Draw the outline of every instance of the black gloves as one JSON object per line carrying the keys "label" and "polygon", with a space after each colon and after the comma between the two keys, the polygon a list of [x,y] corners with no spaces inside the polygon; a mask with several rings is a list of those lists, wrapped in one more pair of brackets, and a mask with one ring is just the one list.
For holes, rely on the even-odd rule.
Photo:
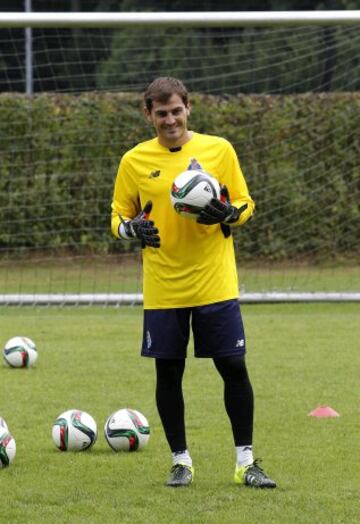
{"label": "black gloves", "polygon": [[199,214],[197,221],[199,224],[211,225],[219,223],[228,224],[237,222],[242,212],[248,208],[248,204],[243,204],[239,209],[231,205],[228,190],[226,186],[221,186],[220,199],[214,198],[205,207]]}
{"label": "black gloves", "polygon": [[141,212],[133,219],[125,222],[120,215],[122,227],[123,226],[125,233],[128,238],[137,238],[141,240],[143,248],[147,246],[158,248],[160,245],[160,238],[158,230],[154,225],[153,221],[148,219],[150,213],[152,208],[152,202],[148,201]]}

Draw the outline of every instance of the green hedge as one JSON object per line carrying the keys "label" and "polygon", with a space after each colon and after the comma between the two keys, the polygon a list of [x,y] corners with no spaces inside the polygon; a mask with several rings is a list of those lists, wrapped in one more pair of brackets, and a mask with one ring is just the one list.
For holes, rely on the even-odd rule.
{"label": "green hedge", "polygon": [[[358,197],[359,172],[360,94],[344,93],[276,96],[239,96],[219,97],[194,95],[191,127],[197,131],[224,136],[235,145],[252,195],[258,206],[254,218],[247,226],[236,231],[236,245],[244,258],[288,259],[300,256],[330,258],[336,254],[351,256],[360,244],[358,223],[360,216]],[[30,99],[22,95],[0,94],[0,249],[2,253],[15,250],[56,248],[66,250],[92,249],[101,252],[136,248],[136,243],[112,243],[109,226],[110,205],[115,174],[121,155],[138,142],[152,136],[153,131],[141,114],[141,98],[136,95],[120,93],[79,95],[41,95]]]}

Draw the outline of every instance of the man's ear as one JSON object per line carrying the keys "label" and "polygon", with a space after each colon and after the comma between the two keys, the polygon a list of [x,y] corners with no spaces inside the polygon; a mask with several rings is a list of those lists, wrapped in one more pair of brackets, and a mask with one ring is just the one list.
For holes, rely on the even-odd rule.
{"label": "man's ear", "polygon": [[190,103],[189,102],[186,108],[186,112],[187,116],[190,116],[192,108]]}
{"label": "man's ear", "polygon": [[150,122],[152,122],[151,112],[150,112],[146,106],[144,106],[143,109],[144,114],[146,119]]}

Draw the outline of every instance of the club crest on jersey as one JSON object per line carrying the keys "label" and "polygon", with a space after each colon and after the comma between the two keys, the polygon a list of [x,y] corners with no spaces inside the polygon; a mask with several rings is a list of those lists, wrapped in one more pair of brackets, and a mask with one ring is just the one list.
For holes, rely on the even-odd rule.
{"label": "club crest on jersey", "polygon": [[155,170],[151,172],[148,178],[155,178],[160,176],[160,170]]}
{"label": "club crest on jersey", "polygon": [[196,159],[197,158],[192,158],[190,161],[190,163],[187,169],[190,170],[202,170],[202,166],[200,164]]}

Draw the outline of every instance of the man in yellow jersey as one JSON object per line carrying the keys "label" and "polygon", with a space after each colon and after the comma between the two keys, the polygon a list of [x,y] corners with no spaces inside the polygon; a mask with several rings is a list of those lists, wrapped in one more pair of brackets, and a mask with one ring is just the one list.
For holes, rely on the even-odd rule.
{"label": "man in yellow jersey", "polygon": [[[188,129],[187,123],[191,110],[187,90],[180,80],[170,77],[159,77],[149,85],[144,96],[146,118],[153,124],[157,136],[134,147],[122,156],[115,184],[112,206],[112,232],[119,239],[140,239],[143,248],[144,294],[144,323],[142,355],[155,358],[156,368],[156,401],[158,410],[171,451],[173,464],[166,484],[173,487],[186,486],[193,482],[194,470],[186,440],[182,380],[191,325],[194,338],[195,356],[212,359],[224,382],[225,409],[230,419],[236,451],[235,483],[261,488],[273,488],[277,485],[265,473],[253,457],[252,446],[253,420],[253,393],[245,363],[245,338],[238,300],[238,282],[231,228],[243,225],[253,215],[254,203],[250,196],[235,152],[231,144],[223,138],[201,134]],[[213,199],[200,214],[197,221],[188,220],[176,213],[170,203],[170,188],[177,175],[188,169],[201,169],[215,177],[221,185],[221,199]]]}

